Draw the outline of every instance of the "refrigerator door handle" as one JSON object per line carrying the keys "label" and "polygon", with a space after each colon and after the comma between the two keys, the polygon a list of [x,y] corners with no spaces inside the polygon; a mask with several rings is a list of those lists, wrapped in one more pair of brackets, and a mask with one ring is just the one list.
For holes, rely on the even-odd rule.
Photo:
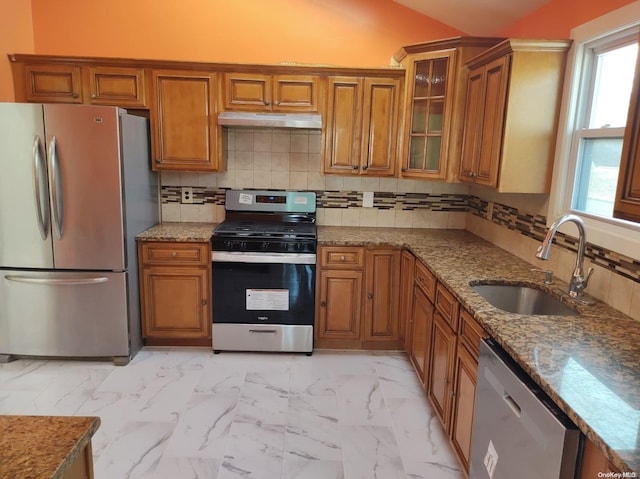
{"label": "refrigerator door handle", "polygon": [[54,135],[49,144],[48,152],[49,156],[49,161],[52,172],[52,191],[53,213],[54,224],[56,228],[56,234],[58,239],[61,239],[64,231],[64,196],[61,172],[60,161],[58,157],[56,138]]}
{"label": "refrigerator door handle", "polygon": [[49,222],[50,218],[48,204],[43,208],[43,198],[48,198],[46,171],[43,167],[44,158],[43,157],[40,137],[35,134],[32,151],[34,174],[34,193],[36,205],[38,229],[43,240],[47,240],[49,229]]}
{"label": "refrigerator door handle", "polygon": [[105,277],[82,278],[74,279],[50,278],[41,277],[43,278],[11,275],[6,275],[5,279],[9,281],[24,283],[34,284],[57,285],[70,286],[90,284],[95,284],[107,282],[109,278]]}

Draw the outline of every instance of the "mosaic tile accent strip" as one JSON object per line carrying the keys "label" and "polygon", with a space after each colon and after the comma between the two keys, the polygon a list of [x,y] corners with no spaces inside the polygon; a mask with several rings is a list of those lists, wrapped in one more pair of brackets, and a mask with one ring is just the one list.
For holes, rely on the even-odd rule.
{"label": "mosaic tile accent strip", "polygon": [[[546,217],[541,215],[533,214],[499,203],[485,201],[479,198],[471,196],[468,200],[469,207],[468,211],[475,215],[539,241],[543,240],[547,232]],[[585,256],[598,265],[635,282],[640,282],[640,261],[628,257],[597,245],[587,243],[585,250]],[[554,243],[563,248],[576,253],[578,248],[578,239],[558,231],[554,239]]]}
{"label": "mosaic tile accent strip", "polygon": [[[374,192],[374,200],[373,207],[382,210],[425,210],[447,212],[465,212],[469,211],[468,195],[445,194],[433,195],[422,193],[408,193]],[[317,208],[362,208],[362,192],[354,191],[315,191],[317,198]],[[224,205],[224,201],[226,188],[212,188],[193,186],[193,204],[209,204]],[[161,203],[180,203],[181,187],[177,186],[162,186],[161,191]]]}

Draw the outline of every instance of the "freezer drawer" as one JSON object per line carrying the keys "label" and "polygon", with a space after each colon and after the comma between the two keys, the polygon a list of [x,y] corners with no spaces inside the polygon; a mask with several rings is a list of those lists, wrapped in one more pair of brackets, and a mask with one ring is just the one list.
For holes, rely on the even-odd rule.
{"label": "freezer drawer", "polygon": [[472,438],[470,479],[568,479],[574,477],[580,437],[579,431],[564,413],[560,411],[539,386],[492,340],[481,341]]}
{"label": "freezer drawer", "polygon": [[71,357],[129,357],[127,309],[127,273],[102,273],[40,272],[12,270],[0,270],[0,354],[9,355]]}

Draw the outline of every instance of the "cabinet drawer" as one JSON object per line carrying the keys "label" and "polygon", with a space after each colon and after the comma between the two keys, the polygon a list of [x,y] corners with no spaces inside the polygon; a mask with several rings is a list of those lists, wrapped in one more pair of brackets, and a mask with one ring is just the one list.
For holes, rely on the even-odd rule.
{"label": "cabinet drawer", "polygon": [[431,302],[435,302],[436,288],[436,279],[434,275],[427,268],[422,262],[416,262],[415,279],[415,283],[425,294],[429,298]]}
{"label": "cabinet drawer", "polygon": [[489,337],[482,327],[465,309],[461,309],[459,319],[459,338],[465,343],[469,350],[477,360],[479,353],[479,344],[482,338]]}
{"label": "cabinet drawer", "polygon": [[141,262],[145,265],[181,265],[206,266],[211,262],[209,251],[210,251],[209,243],[182,243],[160,242],[158,243],[141,243]]}
{"label": "cabinet drawer", "polygon": [[457,330],[459,311],[459,304],[451,292],[449,292],[447,288],[441,284],[437,284],[436,291],[435,306],[441,313],[443,317],[455,332]]}
{"label": "cabinet drawer", "polygon": [[364,249],[357,247],[321,247],[321,267],[326,267],[334,269],[359,269],[364,267]]}

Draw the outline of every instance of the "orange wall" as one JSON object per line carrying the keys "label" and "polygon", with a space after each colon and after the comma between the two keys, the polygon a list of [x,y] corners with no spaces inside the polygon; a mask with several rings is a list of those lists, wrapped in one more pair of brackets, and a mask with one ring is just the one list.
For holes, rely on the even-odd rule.
{"label": "orange wall", "polygon": [[34,44],[31,9],[31,0],[1,0],[0,6],[0,101],[14,101],[12,74],[10,63],[5,54],[15,52],[34,53]]}
{"label": "orange wall", "polygon": [[549,3],[520,20],[516,22],[498,35],[525,38],[568,38],[571,29],[575,27],[623,6],[634,2],[636,0],[588,0],[577,2],[573,0],[551,0]]}
{"label": "orange wall", "polygon": [[41,54],[54,54],[246,63],[277,63],[282,61],[360,66],[381,66],[389,64],[391,56],[403,45],[458,35],[457,30],[408,9],[390,0],[108,0],[32,0],[35,52]]}

